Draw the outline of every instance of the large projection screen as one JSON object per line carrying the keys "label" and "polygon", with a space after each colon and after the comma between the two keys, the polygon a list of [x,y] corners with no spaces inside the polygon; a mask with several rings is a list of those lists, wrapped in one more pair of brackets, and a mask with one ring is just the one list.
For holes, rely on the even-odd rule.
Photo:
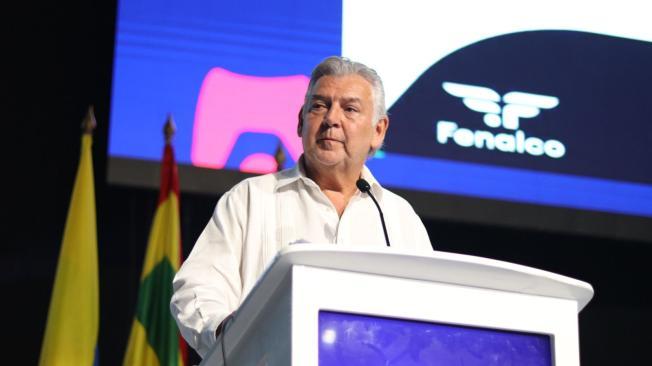
{"label": "large projection screen", "polygon": [[441,2],[348,0],[319,3],[203,0],[185,3],[162,3],[149,0],[120,0],[117,23],[109,145],[109,181],[116,184],[156,187],[163,140],[161,127],[169,114],[178,124],[174,144],[180,168],[181,190],[219,195],[245,177],[275,171],[274,155],[281,150],[286,158],[284,167],[293,166],[301,154],[301,142],[296,133],[296,119],[312,67],[329,55],[342,55],[374,67],[384,79],[391,126],[384,148],[367,163],[379,182],[406,197],[422,217],[429,218],[652,241],[652,48],[652,30],[647,19],[652,9],[646,2],[630,1],[588,3],[555,1],[486,3],[474,1]]}

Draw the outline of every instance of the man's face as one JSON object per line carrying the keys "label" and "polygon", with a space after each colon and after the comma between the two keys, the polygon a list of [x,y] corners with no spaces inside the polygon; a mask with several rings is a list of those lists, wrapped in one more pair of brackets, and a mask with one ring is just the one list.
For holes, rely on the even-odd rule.
{"label": "man's face", "polygon": [[388,124],[387,117],[381,118],[375,126],[371,125],[374,114],[373,93],[371,84],[361,76],[354,74],[342,76],[325,76],[320,78],[315,85],[304,107],[303,113],[304,119],[300,118],[298,131],[303,140],[304,156],[309,167],[315,169],[338,166],[358,169],[363,165],[371,149],[375,149],[381,146]]}

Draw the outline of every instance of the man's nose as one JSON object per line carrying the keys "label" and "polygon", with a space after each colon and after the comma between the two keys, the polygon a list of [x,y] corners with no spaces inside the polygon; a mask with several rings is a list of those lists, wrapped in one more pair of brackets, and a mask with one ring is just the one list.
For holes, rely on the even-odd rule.
{"label": "man's nose", "polygon": [[329,127],[339,127],[341,124],[341,120],[343,115],[343,111],[340,107],[336,105],[332,105],[327,112],[324,117],[323,123]]}

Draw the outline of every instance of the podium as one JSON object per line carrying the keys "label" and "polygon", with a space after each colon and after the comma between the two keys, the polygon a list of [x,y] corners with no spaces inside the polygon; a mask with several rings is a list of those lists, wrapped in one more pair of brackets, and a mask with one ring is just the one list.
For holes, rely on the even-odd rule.
{"label": "podium", "polygon": [[593,297],[593,288],[587,283],[541,270],[496,260],[443,252],[411,253],[390,248],[366,248],[308,244],[297,244],[281,250],[241,305],[237,313],[200,365],[223,365],[223,356],[227,365],[284,365],[313,366],[388,365],[401,366],[424,365],[464,365],[579,366],[578,314]]}

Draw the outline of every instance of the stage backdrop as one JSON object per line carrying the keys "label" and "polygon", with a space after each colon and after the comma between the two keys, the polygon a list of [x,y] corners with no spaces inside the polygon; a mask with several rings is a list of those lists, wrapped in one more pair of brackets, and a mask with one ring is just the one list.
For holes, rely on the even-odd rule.
{"label": "stage backdrop", "polygon": [[179,130],[174,142],[181,168],[182,189],[220,194],[244,176],[275,171],[274,152],[280,147],[287,158],[285,167],[293,166],[301,153],[301,143],[296,134],[296,119],[312,67],[328,55],[343,55],[374,67],[384,79],[391,124],[385,147],[368,164],[381,183],[404,194],[421,214],[428,217],[652,240],[652,66],[652,31],[648,19],[652,6],[633,0],[592,3],[557,1],[483,3],[475,1],[439,2],[350,0],[325,2],[265,1],[208,1],[162,3],[151,0],[120,0],[117,24],[109,148],[109,179],[118,184],[157,186],[157,167],[163,144],[161,128],[168,114],[173,114]]}

